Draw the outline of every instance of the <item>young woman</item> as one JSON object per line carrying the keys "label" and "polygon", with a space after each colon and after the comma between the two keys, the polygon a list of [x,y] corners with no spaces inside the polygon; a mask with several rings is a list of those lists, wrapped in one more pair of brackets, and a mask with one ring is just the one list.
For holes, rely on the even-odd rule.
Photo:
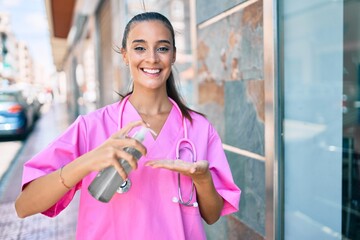
{"label": "young woman", "polygon": [[[229,214],[237,211],[240,197],[240,189],[235,185],[217,132],[204,116],[189,109],[182,102],[176,90],[171,66],[176,61],[176,52],[174,30],[168,19],[159,13],[147,12],[135,16],[127,25],[123,37],[121,52],[124,61],[129,68],[133,81],[133,90],[120,101],[78,118],[63,134],[45,149],[25,164],[23,176],[23,189],[15,204],[19,218],[41,213],[53,217],[60,213],[69,203],[77,190],[81,190],[77,231],[77,239],[206,239],[202,219],[209,224],[215,223],[222,215]],[[87,189],[99,171],[109,166],[114,166],[123,179],[131,179],[132,185],[128,192],[121,194],[116,193],[108,203],[102,203],[92,197]],[[141,126],[149,126],[156,134],[148,133],[143,143],[124,136],[129,136]],[[126,147],[134,147],[144,155],[138,161],[122,149]],[[125,159],[133,169],[128,176],[118,161],[119,157]],[[190,154],[176,158],[176,153],[185,149],[190,149]],[[180,146],[177,151],[178,142]]]}

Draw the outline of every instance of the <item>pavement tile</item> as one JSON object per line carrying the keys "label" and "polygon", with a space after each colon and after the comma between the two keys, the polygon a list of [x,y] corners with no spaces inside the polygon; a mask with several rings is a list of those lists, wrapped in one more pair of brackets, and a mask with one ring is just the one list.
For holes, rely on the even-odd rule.
{"label": "pavement tile", "polygon": [[[76,214],[77,206],[71,203],[64,211],[54,218],[50,218],[39,214],[23,219],[19,219],[17,216],[12,201],[11,203],[1,204],[0,209],[0,240],[7,240],[11,239],[22,240],[40,239],[49,240],[70,240],[75,238],[77,218]],[[59,228],[59,226],[64,226],[64,228]]]}

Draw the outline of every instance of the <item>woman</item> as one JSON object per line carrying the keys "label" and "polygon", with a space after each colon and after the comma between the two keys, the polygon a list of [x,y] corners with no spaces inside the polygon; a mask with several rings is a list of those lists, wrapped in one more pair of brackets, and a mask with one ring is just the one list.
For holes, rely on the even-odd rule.
{"label": "woman", "polygon": [[[133,89],[122,101],[105,107],[87,115],[81,116],[57,139],[47,148],[25,164],[23,176],[23,189],[15,204],[19,217],[25,217],[39,212],[49,216],[56,216],[68,205],[77,190],[81,189],[77,234],[78,239],[206,239],[202,222],[202,218],[209,224],[213,224],[223,215],[237,211],[240,197],[240,190],[234,183],[218,134],[209,122],[202,115],[191,110],[182,103],[176,89],[172,72],[172,65],[176,59],[176,51],[173,27],[166,17],[153,11],[137,15],[127,24],[123,37],[121,52],[124,61],[129,68],[133,81]],[[87,188],[100,170],[113,165],[123,179],[130,178],[132,185],[129,191],[123,194],[115,194],[108,204],[96,200],[88,193]],[[195,144],[196,162],[183,158],[176,160],[176,145],[185,136]],[[156,134],[148,133],[143,144],[125,136],[130,135],[141,126],[149,126]],[[124,147],[134,147],[144,155],[138,161],[123,150]],[[119,157],[125,159],[133,169],[128,176],[118,161]],[[192,182],[195,189],[192,197]]]}

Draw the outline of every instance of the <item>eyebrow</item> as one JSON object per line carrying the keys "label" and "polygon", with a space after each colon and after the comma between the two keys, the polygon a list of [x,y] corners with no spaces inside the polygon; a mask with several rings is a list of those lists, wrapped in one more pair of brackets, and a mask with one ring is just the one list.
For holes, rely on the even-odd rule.
{"label": "eyebrow", "polygon": [[[131,42],[133,43],[146,43],[146,41],[142,39],[136,39]],[[156,42],[159,43],[166,43],[171,45],[171,42],[168,40],[160,40]]]}

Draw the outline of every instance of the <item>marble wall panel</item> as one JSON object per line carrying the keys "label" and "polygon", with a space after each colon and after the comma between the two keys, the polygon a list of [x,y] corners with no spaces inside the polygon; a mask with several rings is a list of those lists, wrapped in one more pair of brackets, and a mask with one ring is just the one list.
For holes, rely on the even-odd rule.
{"label": "marble wall panel", "polygon": [[263,80],[251,80],[247,81],[235,81],[225,82],[225,95],[224,118],[225,122],[223,138],[223,142],[229,145],[264,156],[265,137],[264,128],[263,101],[259,101],[263,98]]}
{"label": "marble wall panel", "polygon": [[[231,126],[237,128],[246,126],[256,120],[254,132],[247,133],[247,137],[256,137],[261,142],[260,149],[254,151],[259,154],[263,154],[263,149],[264,95],[263,70],[263,43],[262,10],[262,1],[258,1],[241,10],[217,22],[198,30],[197,54],[198,60],[198,69],[197,73],[198,85],[198,109],[206,114],[211,122],[215,125],[221,137],[225,137],[225,130],[226,120],[224,114],[228,117],[242,114],[241,118],[245,121],[241,126]],[[240,89],[242,93],[232,91],[230,84],[234,82],[242,82],[244,89]],[[243,102],[242,110],[233,106],[225,106],[229,103],[233,105],[237,103],[231,100],[235,98]],[[249,150],[248,143],[245,143],[244,149]],[[239,143],[235,145],[241,148],[243,144]],[[234,109],[241,112],[233,112]],[[244,115],[245,112],[251,115]],[[227,94],[226,89],[230,89]],[[253,107],[253,111],[249,110]]]}
{"label": "marble wall panel", "polygon": [[252,229],[247,225],[238,220],[237,218],[233,216],[229,216],[227,220],[228,236],[227,240],[264,240],[265,238],[260,234]]}
{"label": "marble wall panel", "polygon": [[252,229],[244,223],[240,221],[234,216],[230,215],[230,216],[223,217],[215,224],[210,226],[205,224],[206,234],[208,240],[262,240],[266,239],[263,236]]}
{"label": "marble wall panel", "polygon": [[264,239],[265,233],[265,171],[265,166],[264,162],[249,158],[244,157],[230,152],[226,152],[235,182],[241,189],[240,210],[236,213],[222,217],[213,225],[209,226],[204,223],[208,240],[217,240],[221,239],[228,240],[232,239],[241,240],[260,240]]}
{"label": "marble wall panel", "polygon": [[217,22],[198,30],[197,54],[198,56],[198,73],[200,81],[217,81],[215,82],[242,80],[263,79],[263,30],[262,7],[262,1],[258,1],[241,10]]}
{"label": "marble wall panel", "polygon": [[246,0],[227,0],[217,1],[201,0],[197,0],[196,3],[197,22],[198,24],[207,20],[243,2],[246,2]]}
{"label": "marble wall panel", "polygon": [[246,157],[230,152],[226,152],[230,167],[233,174],[234,180],[241,190],[240,208],[238,212],[232,215],[241,222],[246,225],[255,232],[265,237],[265,210],[266,206],[265,191],[265,162]]}

